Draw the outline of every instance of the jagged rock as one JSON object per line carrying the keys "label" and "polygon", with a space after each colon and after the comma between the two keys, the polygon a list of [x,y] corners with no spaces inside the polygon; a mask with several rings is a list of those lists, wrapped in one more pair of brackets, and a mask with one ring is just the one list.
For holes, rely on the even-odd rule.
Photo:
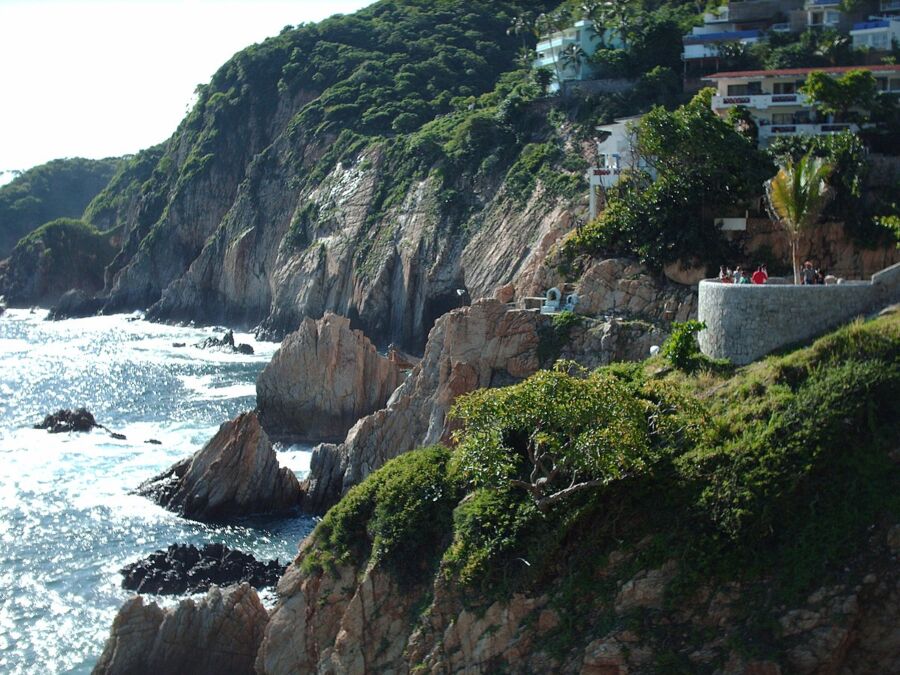
{"label": "jagged rock", "polygon": [[298,330],[287,337],[257,380],[257,404],[261,423],[270,434],[302,441],[341,440],[358,419],[383,407],[402,379],[398,362],[378,354],[375,347],[361,331],[350,329],[350,320],[328,312],[320,321],[305,319]]}
{"label": "jagged rock", "polygon": [[387,407],[359,420],[350,430],[344,442],[340,445],[324,444],[316,447],[312,458],[309,479],[305,482],[304,509],[319,513],[337,501],[341,494],[393,457],[418,447],[449,440],[451,425],[446,418],[449,408],[459,395],[479,388],[504,385],[529,376],[538,369],[538,326],[548,320],[535,312],[511,309],[494,299],[486,299],[444,315],[431,331],[423,358],[389,400]]}
{"label": "jagged rock", "polygon": [[224,590],[214,586],[199,603],[191,599],[184,600],[175,608],[163,610],[154,603],[145,606],[142,595],[132,598],[125,602],[116,617],[102,654],[93,671],[94,675],[160,675],[164,673],[190,673],[196,675],[253,674],[253,663],[269,616],[253,588],[247,583]]}
{"label": "jagged rock", "polygon": [[122,587],[139,593],[168,594],[198,593],[207,591],[212,585],[225,586],[246,582],[258,589],[274,586],[284,572],[285,566],[274,560],[267,562],[257,561],[253,556],[220,544],[207,544],[201,550],[194,546],[173,544],[166,550],[157,551],[144,558],[126,566],[120,571],[123,575]]}
{"label": "jagged rock", "polygon": [[205,349],[228,352],[252,355],[254,351],[252,346],[244,343],[236,344],[232,330],[227,330],[221,338],[213,336],[208,338],[195,345],[201,349]]}
{"label": "jagged rock", "polygon": [[88,432],[95,428],[102,427],[96,421],[93,415],[84,408],[79,408],[74,410],[62,409],[52,414],[48,414],[41,423],[34,425],[34,429],[45,429],[50,433],[81,432]]}
{"label": "jagged rock", "polygon": [[288,468],[279,468],[273,447],[254,412],[240,414],[235,420],[222,424],[216,435],[196,454],[175,464],[171,468],[139,486],[136,493],[146,496],[159,504],[188,518],[205,521],[213,521],[254,513],[287,511],[298,505],[300,490],[296,477]]}
{"label": "jagged rock", "polygon": [[662,282],[650,276],[644,267],[628,259],[607,259],[591,265],[582,276],[576,288],[579,299],[576,309],[578,313],[593,316],[605,314],[654,320],[681,321],[697,317],[697,290],[670,282]]}
{"label": "jagged rock", "polygon": [[105,302],[105,298],[97,297],[79,289],[72,289],[63,294],[57,302],[50,310],[47,319],[56,320],[94,316],[101,311]]}
{"label": "jagged rock", "polygon": [[629,361],[639,361],[648,357],[652,346],[661,346],[669,334],[659,326],[647,322],[612,318],[607,321],[597,321],[585,320],[583,324],[572,329],[567,343],[561,350],[559,358],[573,360],[590,369],[616,362]]}

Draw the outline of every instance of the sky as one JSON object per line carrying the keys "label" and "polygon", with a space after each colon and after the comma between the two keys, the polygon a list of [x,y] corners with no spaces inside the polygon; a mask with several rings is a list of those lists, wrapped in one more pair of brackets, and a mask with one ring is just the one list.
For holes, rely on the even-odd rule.
{"label": "sky", "polygon": [[208,82],[215,71],[237,51],[278,33],[284,26],[319,20],[336,13],[350,13],[369,4],[373,0],[0,0],[0,173],[0,184],[12,179],[9,170],[23,170],[55,158],[68,157],[100,158],[133,153],[169,138],[192,104],[197,84]]}

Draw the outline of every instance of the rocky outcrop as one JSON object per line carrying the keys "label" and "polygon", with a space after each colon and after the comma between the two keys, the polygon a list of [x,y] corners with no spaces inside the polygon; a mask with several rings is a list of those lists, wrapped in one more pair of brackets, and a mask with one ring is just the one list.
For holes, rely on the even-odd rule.
{"label": "rocky outcrop", "polygon": [[99,313],[103,307],[103,301],[80,289],[72,289],[62,295],[56,304],[52,306],[48,315],[48,319],[55,320],[93,316]]}
{"label": "rocky outcrop", "polygon": [[137,489],[138,493],[185,517],[203,521],[215,521],[255,513],[287,511],[297,506],[300,494],[298,481],[289,469],[279,467],[272,444],[261,426],[255,413],[249,412],[223,424],[215,436],[193,456],[177,463],[168,470],[144,483]]}
{"label": "rocky outcrop", "polygon": [[249,583],[224,590],[214,586],[201,601],[185,599],[175,608],[163,610],[154,603],[145,604],[142,596],[134,597],[125,603],[114,620],[110,636],[93,671],[94,675],[159,675],[163,673],[189,673],[196,675],[253,674],[253,663],[269,616]]}
{"label": "rocky outcrop", "polygon": [[547,320],[536,312],[512,309],[496,300],[481,300],[468,307],[453,311],[440,318],[430,334],[423,358],[392,396],[386,407],[362,419],[353,426],[342,444],[321,444],[314,450],[309,478],[304,484],[303,509],[314,512],[323,511],[338,500],[341,494],[392,458],[414,448],[448,440],[452,427],[446,416],[456,397],[479,388],[500,386],[513,383],[535,372],[539,366],[537,352],[539,340],[538,327]]}
{"label": "rocky outcrop", "polygon": [[669,334],[664,323],[651,323],[639,320],[629,320],[612,318],[606,321],[596,320],[587,320],[570,331],[567,342],[560,352],[559,358],[574,361],[587,368],[592,369],[615,362],[643,360],[649,356],[651,347],[661,346]]}
{"label": "rocky outcrop", "polygon": [[628,259],[604,259],[592,264],[581,277],[576,290],[579,300],[575,310],[579,313],[592,316],[609,315],[653,320],[684,321],[697,316],[697,289],[652,277],[643,266]]}
{"label": "rocky outcrop", "polygon": [[236,344],[234,338],[233,330],[227,330],[221,338],[214,336],[207,338],[196,345],[199,349],[204,349],[249,355],[253,354],[254,350],[251,345],[244,343]]}
{"label": "rocky outcrop", "polygon": [[287,337],[257,380],[257,404],[260,421],[270,435],[302,441],[330,441],[343,439],[350,428],[358,419],[383,407],[403,377],[397,360],[379,355],[375,347],[361,331],[350,329],[350,320],[327,312],[319,321],[305,319],[298,330]]}
{"label": "rocky outcrop", "polygon": [[79,408],[74,410],[62,409],[52,414],[46,415],[42,422],[34,425],[34,429],[44,429],[51,433],[84,432],[88,432],[95,428],[101,428],[91,413],[84,408]]}
{"label": "rocky outcrop", "polygon": [[160,594],[192,594],[206,592],[213,585],[222,587],[246,582],[257,589],[274,586],[286,568],[276,560],[265,562],[257,561],[253,556],[220,544],[207,544],[200,550],[196,546],[173,544],[166,550],[156,551],[145,558],[125,566],[120,572],[123,576],[122,587],[139,593]]}

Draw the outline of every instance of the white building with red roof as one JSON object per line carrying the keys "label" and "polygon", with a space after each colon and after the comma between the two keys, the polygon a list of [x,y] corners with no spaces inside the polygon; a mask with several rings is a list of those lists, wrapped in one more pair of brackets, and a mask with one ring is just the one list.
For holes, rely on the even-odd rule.
{"label": "white building with red roof", "polygon": [[821,117],[799,90],[810,73],[816,71],[838,76],[853,70],[866,70],[872,72],[878,85],[879,91],[900,94],[900,65],[873,65],[865,66],[799,68],[772,70],[721,72],[702,78],[717,89],[712,101],[712,109],[723,117],[733,108],[740,106],[747,109],[758,126],[760,146],[766,146],[775,138],[784,136],[829,134],[846,130],[857,131],[858,125]]}

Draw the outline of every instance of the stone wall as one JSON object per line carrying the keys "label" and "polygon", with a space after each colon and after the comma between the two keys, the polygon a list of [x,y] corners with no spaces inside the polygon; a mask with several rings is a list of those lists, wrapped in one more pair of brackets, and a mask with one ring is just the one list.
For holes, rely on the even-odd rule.
{"label": "stone wall", "polygon": [[701,281],[699,288],[699,320],[706,323],[707,328],[698,335],[703,354],[716,358],[726,358],[738,365],[744,365],[780,348],[811,339],[859,315],[872,311],[892,302],[900,301],[900,262],[873,275],[871,281],[857,281],[834,285],[795,286],[791,285],[744,285],[722,284],[715,280]]}

